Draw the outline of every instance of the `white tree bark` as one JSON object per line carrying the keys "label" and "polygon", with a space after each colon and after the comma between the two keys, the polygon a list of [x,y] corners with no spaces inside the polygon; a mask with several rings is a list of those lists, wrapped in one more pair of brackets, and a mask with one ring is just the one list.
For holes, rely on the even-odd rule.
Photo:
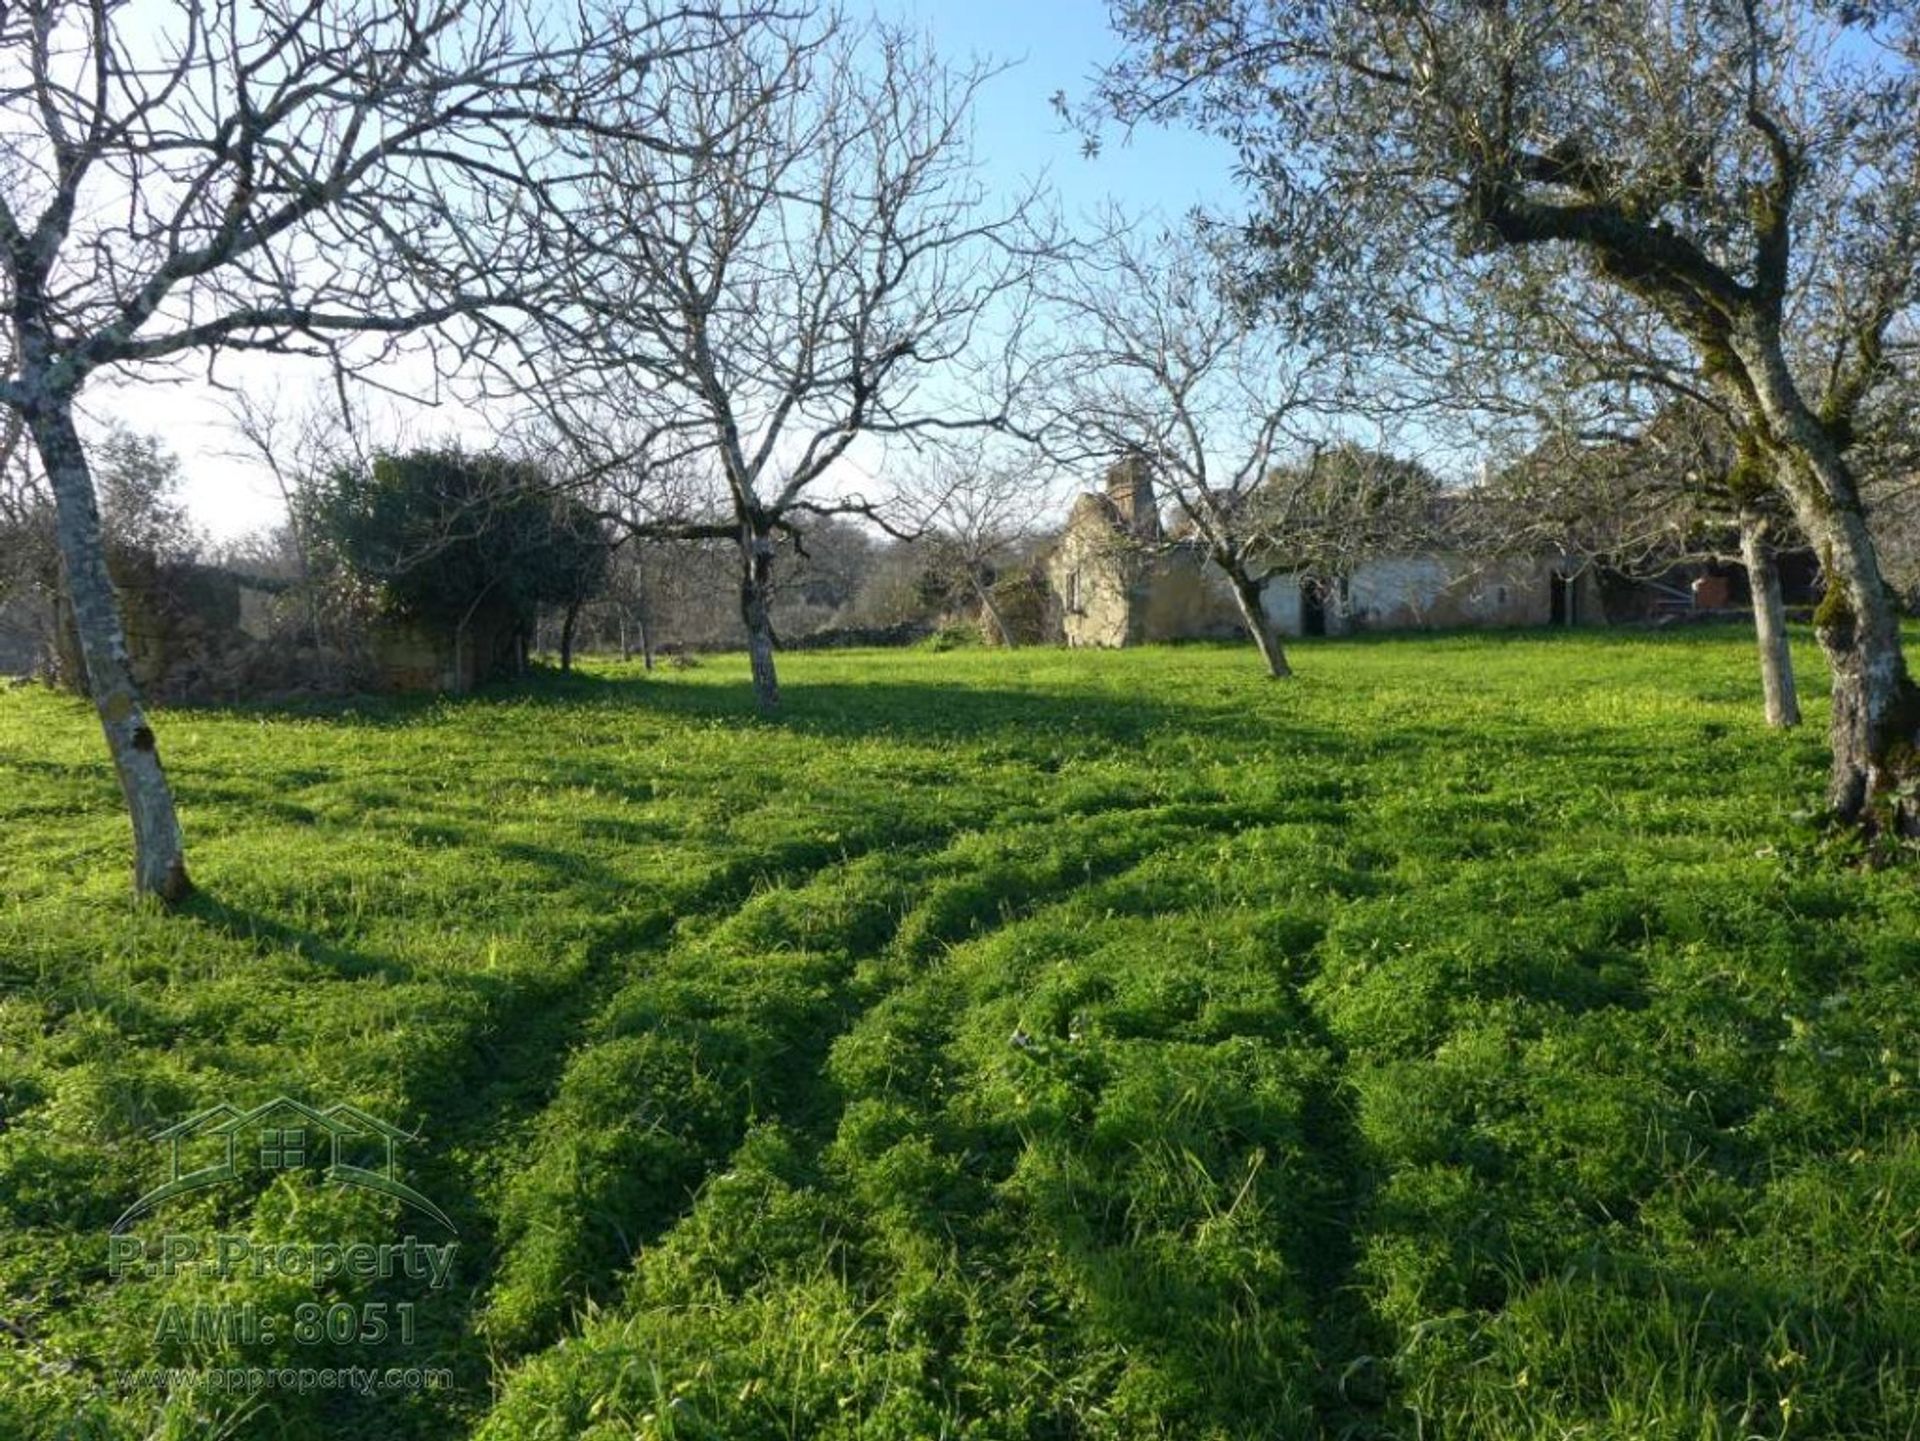
{"label": "white tree bark", "polygon": [[1802,718],[1797,694],[1779,572],[1765,516],[1744,508],[1739,519],[1743,562],[1749,578],[1767,724],[1777,729],[1799,726]]}
{"label": "white tree bark", "polygon": [[136,893],[171,903],[184,897],[191,888],[185,864],[183,837],[153,731],[145,715],[130,667],[123,630],[105,561],[97,505],[87,463],[73,420],[70,400],[53,397],[29,412],[29,424],[55,497],[58,539],[66,588],[72,604],[88,690],[99,717],[135,832],[134,881]]}

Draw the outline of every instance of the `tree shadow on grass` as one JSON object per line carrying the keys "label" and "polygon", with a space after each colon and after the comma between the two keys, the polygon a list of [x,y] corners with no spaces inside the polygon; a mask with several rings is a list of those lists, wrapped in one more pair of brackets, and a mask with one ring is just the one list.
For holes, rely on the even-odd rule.
{"label": "tree shadow on grass", "polygon": [[[965,748],[968,758],[1027,760],[1044,771],[1074,757],[1136,750],[1167,736],[1199,738],[1245,752],[1251,765],[1281,764],[1301,756],[1356,773],[1404,758],[1483,752],[1489,768],[1572,762],[1582,770],[1632,765],[1698,736],[1691,730],[1651,740],[1643,727],[1559,718],[1502,717],[1494,737],[1448,726],[1443,719],[1403,717],[1369,727],[1361,716],[1350,729],[1303,717],[1291,690],[1256,681],[1180,692],[1140,690],[1144,675],[1118,668],[1092,685],[1053,686],[1017,666],[983,684],[976,671],[957,678],[935,662],[903,676],[904,655],[849,656],[836,653],[829,659],[807,656],[827,673],[794,676],[776,711],[760,712],[745,676],[540,671],[463,696],[357,697],[284,706],[209,707],[209,713],[297,719],[353,728],[382,729],[446,723],[542,707],[570,712],[567,728],[592,734],[603,720],[609,739],[642,717],[708,730],[736,731],[746,746],[755,732],[844,741],[889,741],[930,750]],[[639,797],[653,788],[587,748],[568,747],[559,736],[550,754],[554,784],[590,784]],[[1466,632],[1342,638],[1372,648],[1460,643],[1489,648],[1541,642],[1536,632]],[[843,666],[871,658],[878,675],[846,680]],[[1622,639],[1643,646],[1649,637],[1636,631]],[[1684,635],[1672,648],[1690,650]],[[1756,711],[1752,738],[1762,735]]]}
{"label": "tree shadow on grass", "polygon": [[244,944],[256,951],[267,947],[292,952],[303,960],[343,978],[378,976],[396,984],[416,980],[414,969],[403,961],[350,947],[317,932],[255,910],[234,905],[205,890],[198,890],[177,906],[177,914],[227,938]]}
{"label": "tree shadow on grass", "polygon": [[778,709],[760,712],[745,677],[695,680],[644,674],[617,675],[537,669],[523,678],[490,684],[464,695],[357,695],[296,701],[176,705],[173,714],[298,720],[368,729],[404,728],[439,721],[465,711],[511,705],[598,707],[700,721],[776,727],[816,734],[939,738],[1036,727],[1066,729],[1111,741],[1132,741],[1169,724],[1244,724],[1254,719],[1217,700],[1206,704],[1093,689],[1061,691],[1046,688],[958,683],[932,670],[921,680],[799,680],[785,689]]}
{"label": "tree shadow on grass", "polygon": [[686,683],[638,676],[604,675],[542,676],[495,694],[534,704],[587,705],[692,721],[767,728],[832,738],[888,738],[913,743],[1053,734],[1118,745],[1136,744],[1159,730],[1202,728],[1223,738],[1274,734],[1273,720],[1236,704],[1087,689],[960,682],[931,670],[924,680],[880,679],[854,681],[800,678],[783,689],[780,705],[769,713],[758,710],[746,681]]}

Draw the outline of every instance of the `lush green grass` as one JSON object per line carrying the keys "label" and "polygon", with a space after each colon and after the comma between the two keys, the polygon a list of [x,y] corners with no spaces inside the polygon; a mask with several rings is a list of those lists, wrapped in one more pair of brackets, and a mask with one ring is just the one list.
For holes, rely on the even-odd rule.
{"label": "lush green grass", "polygon": [[[1245,650],[807,655],[784,658],[785,713],[757,719],[734,661],[653,677],[613,670],[469,700],[285,713],[172,712],[160,724],[203,896],[169,919],[127,905],[123,825],[89,714],[68,699],[15,689],[0,706],[0,1436],[959,1437],[1904,1437],[1920,1435],[1920,900],[1911,871],[1856,868],[1799,818],[1819,795],[1821,701],[1804,735],[1764,733],[1747,643],[1735,633],[1436,638],[1303,645],[1296,683],[1265,683]],[[155,1344],[163,1301],[219,1298],[281,1311],[317,1293],[304,1279],[109,1278],[106,1229],[164,1164],[151,1132],[199,1107],[281,1094],[355,1104],[423,1132],[405,1171],[460,1227],[452,1295],[401,1282],[327,1282],[323,1299],[417,1299],[421,1333],[413,1347]],[[371,1193],[318,1184],[309,1171],[171,1202],[166,1228],[379,1241],[434,1228]],[[113,1367],[204,1361],[451,1365],[451,1392],[378,1396],[119,1395]]]}

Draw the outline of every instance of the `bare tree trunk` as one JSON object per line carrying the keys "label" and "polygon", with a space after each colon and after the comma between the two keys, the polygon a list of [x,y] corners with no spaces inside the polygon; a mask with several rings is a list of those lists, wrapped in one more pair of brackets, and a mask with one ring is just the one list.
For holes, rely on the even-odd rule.
{"label": "bare tree trunk", "polygon": [[561,669],[563,673],[570,673],[574,638],[581,602],[576,599],[568,603],[562,627],[560,639],[560,655]]}
{"label": "bare tree trunk", "polygon": [[644,569],[637,569],[636,574],[638,582],[634,608],[634,619],[638,627],[644,672],[652,672],[655,660],[651,619],[650,591]]}
{"label": "bare tree trunk", "polygon": [[1260,584],[1236,567],[1231,568],[1222,563],[1246,628],[1257,646],[1270,677],[1278,679],[1289,678],[1293,674],[1278,631],[1266,613],[1262,601]]}
{"label": "bare tree trunk", "polygon": [[973,580],[973,586],[1000,645],[1010,650],[1018,649],[1018,642],[991,596],[991,587],[983,584],[977,576]]}
{"label": "bare tree trunk", "polygon": [[774,637],[771,614],[772,594],[771,574],[773,547],[771,536],[749,522],[742,532],[743,568],[741,591],[741,614],[745,626],[753,683],[757,700],[764,711],[778,706],[779,693],[774,657]]}
{"label": "bare tree trunk", "polygon": [[1802,722],[1793,670],[1780,578],[1766,517],[1744,506],[1739,517],[1742,557],[1749,578],[1767,721],[1769,727],[1790,728]]}
{"label": "bare tree trunk", "polygon": [[182,899],[192,888],[185,867],[183,838],[152,730],[145,718],[130,667],[124,634],[106,564],[93,485],[67,398],[47,400],[30,412],[29,423],[55,497],[57,534],[66,588],[72,608],[88,690],[99,715],[134,830],[134,886],[136,894],[170,903]]}

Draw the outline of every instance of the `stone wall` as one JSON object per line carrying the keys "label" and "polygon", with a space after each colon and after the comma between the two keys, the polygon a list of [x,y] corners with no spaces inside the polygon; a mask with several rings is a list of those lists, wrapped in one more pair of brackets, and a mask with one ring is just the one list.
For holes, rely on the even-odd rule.
{"label": "stone wall", "polygon": [[[312,655],[294,657],[297,641],[282,636],[284,625],[282,589],[213,565],[156,562],[150,555],[120,553],[110,559],[131,671],[144,696],[157,701],[221,701],[319,688],[308,684],[308,674],[320,669]],[[70,608],[62,595],[54,601],[46,669],[61,684],[84,692],[84,670]]]}
{"label": "stone wall", "polygon": [[400,617],[376,619],[368,628],[366,647],[371,684],[380,690],[396,692],[438,692],[463,693],[489,681],[510,675],[522,668],[521,635],[509,617],[485,614],[473,617],[461,632],[447,625]]}
{"label": "stone wall", "polygon": [[1085,505],[1078,505],[1047,567],[1050,583],[1061,607],[1063,636],[1069,646],[1119,647],[1139,642],[1136,614],[1145,579],[1142,558],[1127,546],[1122,536],[1099,515],[1087,515]]}
{"label": "stone wall", "polygon": [[1204,638],[1229,638],[1244,635],[1244,626],[1224,573],[1195,549],[1185,548],[1153,557],[1145,582],[1143,609],[1138,623],[1139,640],[1149,643]]}
{"label": "stone wall", "polygon": [[[137,557],[117,563],[115,575],[131,669],[143,695],[154,701],[228,702],[344,693],[356,690],[464,692],[488,680],[518,672],[523,660],[520,630],[508,616],[478,614],[457,639],[452,627],[406,619],[332,619],[317,639],[293,592],[210,565],[155,565]],[[68,606],[58,601],[51,627],[51,652],[43,666],[60,684],[84,692],[84,672]]]}

